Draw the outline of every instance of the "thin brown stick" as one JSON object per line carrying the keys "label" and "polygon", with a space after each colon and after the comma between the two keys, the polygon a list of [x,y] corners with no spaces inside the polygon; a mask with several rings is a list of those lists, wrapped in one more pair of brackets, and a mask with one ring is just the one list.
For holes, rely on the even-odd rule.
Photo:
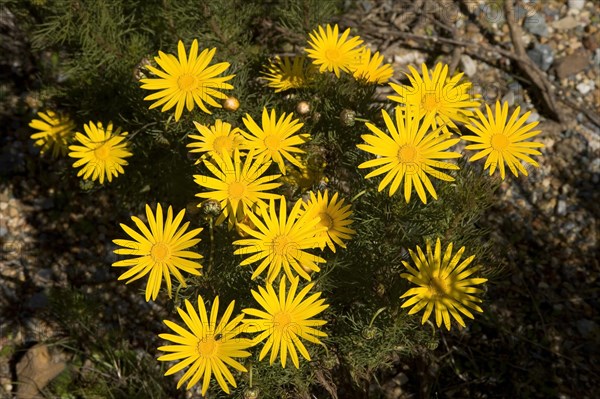
{"label": "thin brown stick", "polygon": [[513,46],[516,56],[514,59],[522,73],[529,78],[533,84],[533,89],[541,95],[541,104],[543,111],[549,115],[553,119],[563,124],[566,119],[562,111],[558,106],[552,93],[552,86],[548,81],[544,73],[527,55],[522,40],[522,31],[520,26],[515,17],[513,0],[506,0],[504,3],[505,16],[509,29]]}

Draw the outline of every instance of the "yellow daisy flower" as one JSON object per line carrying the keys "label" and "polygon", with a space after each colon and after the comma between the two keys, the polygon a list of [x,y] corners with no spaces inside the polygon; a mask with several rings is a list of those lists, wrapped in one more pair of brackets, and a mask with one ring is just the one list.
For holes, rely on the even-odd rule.
{"label": "yellow daisy flower", "polygon": [[310,276],[305,270],[320,272],[319,263],[325,263],[325,259],[304,251],[321,245],[322,239],[314,236],[326,228],[319,229],[315,227],[319,222],[318,218],[309,219],[306,215],[301,215],[301,209],[302,201],[297,201],[288,216],[285,197],[281,195],[278,211],[272,198],[268,207],[264,204],[260,204],[260,213],[262,220],[253,214],[247,214],[257,230],[241,223],[240,228],[253,238],[237,240],[232,243],[241,247],[234,252],[235,255],[246,255],[253,254],[242,261],[239,265],[244,266],[262,260],[260,264],[253,273],[251,278],[255,279],[268,267],[267,282],[271,283],[279,274],[282,268],[290,279],[294,276],[292,269],[307,280],[311,280]]}
{"label": "yellow daisy flower", "polygon": [[427,242],[427,252],[426,256],[418,245],[416,254],[411,250],[409,250],[410,255],[417,268],[415,269],[406,262],[401,261],[410,273],[402,273],[400,276],[419,286],[407,291],[401,298],[412,297],[403,304],[402,308],[413,306],[407,314],[413,314],[425,308],[421,323],[427,321],[434,309],[437,327],[441,327],[442,319],[447,330],[451,327],[451,316],[464,328],[465,324],[459,312],[473,320],[473,315],[467,308],[480,312],[483,310],[476,304],[483,301],[472,294],[484,292],[474,286],[488,281],[484,278],[468,278],[481,268],[477,266],[468,268],[475,256],[470,257],[458,264],[466,247],[461,247],[456,254],[452,255],[453,244],[451,242],[446,249],[442,259],[440,239],[436,239],[435,252],[432,251],[430,242]]}
{"label": "yellow daisy flower", "polygon": [[434,113],[427,114],[423,120],[416,115],[416,110],[410,108],[403,110],[397,107],[395,125],[388,113],[382,109],[383,118],[390,134],[385,133],[373,124],[367,122],[366,127],[376,135],[363,135],[362,139],[368,144],[358,144],[358,148],[376,155],[377,158],[361,163],[358,168],[379,167],[364,177],[369,178],[386,173],[378,188],[379,192],[391,183],[389,191],[390,196],[395,193],[404,179],[404,196],[407,203],[410,201],[413,184],[419,197],[423,203],[427,203],[425,188],[433,198],[437,200],[437,194],[428,176],[429,175],[445,181],[454,181],[454,178],[437,169],[445,169],[456,170],[460,168],[456,165],[441,161],[441,159],[458,158],[460,153],[443,151],[458,143],[459,139],[448,139],[444,136],[438,134],[439,129],[429,132],[434,118]]}
{"label": "yellow daisy flower", "polygon": [[502,106],[496,101],[495,110],[495,119],[489,106],[486,104],[487,114],[487,119],[480,110],[476,110],[479,121],[471,118],[471,124],[466,126],[470,130],[476,135],[465,135],[461,137],[465,140],[477,143],[465,146],[466,150],[482,150],[468,160],[472,162],[487,156],[484,168],[490,168],[491,176],[499,165],[501,178],[505,180],[505,162],[513,174],[518,177],[518,170],[527,176],[529,172],[521,165],[521,160],[534,166],[540,165],[528,155],[542,155],[534,148],[541,148],[545,146],[541,143],[533,142],[527,140],[539,134],[539,130],[532,131],[540,122],[535,122],[524,125],[531,114],[531,110],[520,117],[520,107],[516,108],[508,121],[508,103],[504,102]]}
{"label": "yellow daisy flower", "polygon": [[244,317],[242,313],[230,321],[233,312],[235,301],[231,302],[217,325],[219,302],[219,297],[215,297],[209,317],[202,298],[198,295],[198,313],[187,298],[185,302],[186,311],[177,307],[177,312],[186,325],[187,329],[169,320],[162,321],[177,334],[159,334],[159,337],[176,344],[158,347],[159,351],[172,352],[159,357],[158,361],[167,361],[182,360],[167,371],[164,375],[172,375],[190,366],[177,383],[178,389],[189,379],[186,389],[188,390],[202,379],[202,396],[206,394],[213,374],[221,389],[226,393],[230,393],[229,385],[237,387],[235,380],[228,366],[240,372],[247,372],[247,369],[233,358],[245,358],[252,354],[245,350],[252,345],[251,340],[237,337],[242,331],[240,323]]}
{"label": "yellow daisy flower", "polygon": [[319,191],[316,197],[312,191],[310,194],[310,200],[306,203],[302,204],[307,215],[308,221],[319,217],[320,221],[315,227],[320,228],[324,227],[326,229],[317,234],[322,238],[321,248],[322,250],[326,244],[333,252],[337,252],[333,242],[343,248],[347,248],[343,240],[348,240],[357,232],[347,227],[352,223],[350,205],[344,205],[344,199],[339,200],[337,191],[329,201],[329,191],[325,189],[325,194]]}
{"label": "yellow daisy flower", "polygon": [[264,73],[267,82],[267,86],[274,88],[276,93],[291,89],[303,88],[307,86],[311,78],[312,69],[310,69],[311,63],[307,68],[306,63],[306,57],[301,56],[291,57],[285,56],[281,58],[277,56],[274,61],[271,61]]}
{"label": "yellow daisy flower", "polygon": [[262,123],[260,127],[248,113],[242,120],[249,132],[240,131],[246,140],[243,144],[244,148],[256,151],[257,158],[268,160],[272,160],[277,163],[282,174],[286,175],[286,170],[284,158],[296,166],[301,167],[301,163],[290,153],[303,153],[305,152],[295,146],[306,143],[310,138],[309,134],[295,134],[305,125],[297,119],[292,120],[292,113],[288,114],[282,113],[279,119],[277,119],[275,110],[271,110],[270,116],[265,106],[262,115]]}
{"label": "yellow daisy flower", "polygon": [[253,206],[266,205],[263,200],[278,198],[276,194],[265,192],[281,186],[280,182],[272,182],[281,175],[271,175],[263,176],[272,162],[263,162],[259,159],[254,158],[254,153],[250,152],[242,163],[239,152],[236,148],[232,159],[227,152],[223,153],[223,157],[210,162],[205,159],[204,164],[215,177],[194,174],[195,182],[200,186],[214,191],[195,194],[197,197],[219,201],[223,212],[216,221],[218,225],[228,217],[230,228],[247,214],[252,212]]}
{"label": "yellow daisy flower", "polygon": [[326,324],[325,320],[314,319],[315,316],[325,310],[329,305],[324,304],[325,300],[320,298],[321,292],[315,293],[306,299],[306,297],[315,284],[309,284],[296,294],[299,278],[290,278],[291,284],[289,291],[287,291],[285,275],[280,281],[279,294],[276,293],[271,284],[267,284],[266,289],[260,286],[257,292],[252,289],[252,295],[262,308],[262,310],[251,308],[243,309],[244,314],[257,317],[257,319],[245,319],[241,322],[245,325],[245,332],[252,333],[261,333],[252,341],[255,344],[267,339],[259,355],[259,360],[263,359],[270,350],[270,365],[274,362],[279,354],[282,367],[285,368],[288,353],[295,367],[299,368],[298,351],[306,360],[311,360],[310,356],[301,339],[317,344],[322,344],[318,337],[326,337],[327,334],[315,328]]}
{"label": "yellow daisy flower", "polygon": [[104,184],[105,175],[110,183],[113,177],[117,177],[119,173],[124,174],[123,166],[129,163],[124,159],[133,155],[128,150],[128,143],[124,142],[127,132],[119,133],[118,129],[113,135],[113,124],[110,122],[105,130],[101,122],[94,124],[91,120],[89,124],[84,124],[85,135],[79,132],[75,133],[75,139],[82,145],[72,145],[68,147],[70,151],[69,156],[73,158],[79,158],[73,165],[74,169],[83,166],[76,176],[83,176],[84,181],[90,178],[94,181],[98,179],[100,184]]}
{"label": "yellow daisy flower", "polygon": [[369,83],[386,84],[393,75],[394,71],[390,64],[383,64],[384,57],[377,52],[375,52],[371,57],[371,50],[366,46],[361,50],[359,62],[352,71],[355,79]]}
{"label": "yellow daisy flower", "polygon": [[431,74],[426,65],[422,63],[422,77],[413,66],[409,66],[412,75],[406,74],[411,83],[409,86],[390,83],[391,87],[397,92],[399,96],[388,96],[389,99],[401,103],[403,107],[417,108],[418,112],[435,113],[435,117],[433,127],[443,126],[444,133],[450,134],[448,128],[459,129],[454,122],[469,123],[469,117],[473,115],[472,108],[476,108],[480,105],[469,92],[473,85],[469,82],[460,82],[463,72],[448,78],[448,65],[438,63]]}
{"label": "yellow daisy flower", "polygon": [[128,255],[136,257],[118,261],[112,264],[113,267],[127,267],[131,268],[120,276],[119,280],[129,279],[126,283],[128,284],[150,273],[145,292],[145,301],[155,300],[160,289],[163,276],[167,285],[168,296],[171,297],[171,291],[172,287],[170,274],[173,274],[183,287],[186,287],[186,283],[179,269],[194,275],[200,275],[199,269],[202,265],[188,259],[202,259],[201,255],[188,250],[202,240],[195,238],[202,230],[202,227],[186,232],[189,222],[179,227],[186,210],[181,210],[174,219],[172,207],[168,208],[166,219],[163,222],[163,214],[162,207],[158,203],[155,217],[149,205],[146,205],[146,215],[150,230],[136,215],[131,218],[142,234],[124,224],[119,224],[123,229],[133,240],[125,239],[116,239],[112,241],[117,245],[123,247],[113,251],[118,255]]}
{"label": "yellow daisy flower", "polygon": [[155,58],[156,63],[164,70],[162,71],[152,66],[146,67],[159,78],[150,78],[140,79],[142,89],[159,91],[143,98],[146,100],[158,100],[151,105],[150,109],[163,105],[161,112],[167,111],[176,105],[175,116],[176,122],[180,119],[185,104],[188,111],[193,111],[194,103],[205,113],[211,114],[210,110],[205,106],[205,102],[213,107],[222,108],[221,104],[213,98],[224,99],[228,96],[218,90],[230,90],[234,88],[231,84],[225,83],[236,75],[218,76],[231,65],[227,62],[223,62],[208,66],[215,54],[216,48],[210,50],[205,49],[198,55],[198,41],[194,39],[188,58],[182,40],[178,44],[178,58],[171,54],[166,54],[159,50],[159,56]]}
{"label": "yellow daisy flower", "polygon": [[45,112],[38,112],[38,116],[42,119],[34,119],[29,123],[29,127],[40,131],[30,135],[36,146],[41,147],[41,154],[51,150],[53,158],[59,155],[65,156],[68,151],[68,146],[71,141],[74,134],[75,124],[68,116],[58,115],[54,112],[49,110]]}
{"label": "yellow daisy flower", "polygon": [[338,78],[340,77],[340,71],[349,72],[351,71],[360,58],[361,49],[357,48],[364,42],[358,37],[354,37],[348,38],[350,32],[350,28],[346,29],[343,34],[339,37],[339,29],[337,23],[333,28],[328,24],[325,31],[321,26],[316,30],[309,34],[310,38],[308,43],[312,48],[306,50],[309,57],[313,59],[313,64],[319,67],[319,72],[329,71],[333,71]]}
{"label": "yellow daisy flower", "polygon": [[[233,151],[240,146],[242,139],[239,128],[232,128],[232,125],[217,118],[214,125],[206,126],[194,121],[194,125],[201,135],[191,135],[187,136],[195,141],[186,146],[192,148],[189,152],[207,154],[213,158],[221,158],[226,151],[231,158],[233,155]],[[204,159],[204,155],[194,163],[196,164],[200,163],[200,160]]]}

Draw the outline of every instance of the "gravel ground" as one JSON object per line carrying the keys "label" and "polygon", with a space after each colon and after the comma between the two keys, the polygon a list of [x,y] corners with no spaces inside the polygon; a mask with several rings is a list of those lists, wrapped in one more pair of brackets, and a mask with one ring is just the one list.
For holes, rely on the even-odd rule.
{"label": "gravel ground", "polygon": [[[531,57],[555,88],[556,97],[564,99],[565,119],[562,124],[546,118],[534,103],[526,81],[504,56],[481,50],[496,46],[511,50],[509,30],[500,3],[477,1],[414,2],[416,8],[402,2],[380,0],[360,2],[362,8],[349,13],[341,20],[357,30],[374,49],[382,50],[397,72],[394,78],[401,79],[408,66],[426,62],[430,67],[438,60],[455,66],[466,74],[483,98],[491,103],[499,99],[533,112],[531,120],[540,120],[540,141],[545,144],[539,168],[529,168],[529,178],[506,178],[497,193],[498,201],[481,224],[491,230],[499,261],[505,267],[488,287],[485,314],[465,330],[445,335],[433,356],[426,355],[410,363],[398,362],[398,369],[378,391],[388,398],[403,397],[505,398],[522,397],[595,398],[600,388],[598,359],[600,342],[598,233],[600,165],[600,126],[594,117],[600,115],[600,32],[598,28],[600,3],[553,1],[531,2],[520,9],[523,20],[523,40]],[[431,37],[478,43],[473,51],[464,48],[458,53],[453,45],[436,42]],[[440,29],[434,19],[451,26],[454,30]],[[546,57],[538,57],[540,48]]]}
{"label": "gravel ground", "polygon": [[[426,397],[535,398],[594,398],[599,389],[598,343],[600,339],[598,234],[600,163],[600,128],[592,119],[600,113],[600,31],[598,27],[600,4],[592,2],[558,1],[536,2],[525,7],[524,40],[530,55],[556,88],[556,95],[572,104],[563,107],[568,121],[561,123],[550,120],[532,99],[527,80],[520,77],[505,57],[497,56],[492,64],[465,51],[457,54],[453,46],[414,38],[394,39],[394,32],[444,37],[431,19],[440,13],[440,3],[447,3],[448,16],[466,16],[447,19],[455,29],[453,38],[509,47],[510,36],[499,9],[493,9],[484,1],[438,2],[438,8],[428,9],[421,0],[423,13],[401,6],[402,0],[359,1],[341,20],[342,24],[355,27],[364,40],[383,52],[396,71],[396,78],[401,79],[409,64],[432,63],[440,57],[465,72],[488,101],[502,99],[534,111],[533,119],[540,119],[541,141],[546,145],[538,168],[531,169],[529,178],[507,178],[498,191],[498,201],[481,223],[491,229],[499,261],[505,266],[488,286],[484,314],[466,329],[442,334],[440,345],[433,354],[425,354],[408,362],[398,359],[396,368],[378,385],[373,384],[372,395],[393,398]],[[11,372],[2,348],[43,340],[53,334],[53,328],[37,316],[48,306],[48,287],[77,287],[101,297],[106,304],[100,318],[119,324],[115,309],[125,315],[130,309],[142,309],[154,320],[162,320],[160,306],[147,303],[113,278],[106,266],[114,260],[109,238],[116,236],[117,221],[127,219],[127,215],[100,213],[116,200],[110,192],[65,195],[80,190],[56,171],[68,169],[68,165],[39,161],[22,118],[36,104],[27,94],[2,85],[13,96],[3,101],[0,156],[0,397],[11,390]],[[135,335],[140,342],[152,339],[142,331],[157,331],[162,327],[146,325]],[[28,72],[26,62],[16,65],[7,60],[18,75]]]}

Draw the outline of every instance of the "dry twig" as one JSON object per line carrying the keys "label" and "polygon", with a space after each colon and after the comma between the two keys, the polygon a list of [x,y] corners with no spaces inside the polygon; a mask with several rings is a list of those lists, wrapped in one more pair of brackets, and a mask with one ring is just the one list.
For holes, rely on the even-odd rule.
{"label": "dry twig", "polygon": [[504,2],[505,17],[508,25],[516,57],[512,57],[523,74],[529,78],[533,84],[533,88],[541,97],[541,104],[543,111],[553,119],[561,123],[565,123],[565,117],[560,108],[559,108],[552,92],[552,86],[545,75],[533,61],[529,57],[526,52],[521,38],[522,34],[521,28],[515,16],[513,0]]}

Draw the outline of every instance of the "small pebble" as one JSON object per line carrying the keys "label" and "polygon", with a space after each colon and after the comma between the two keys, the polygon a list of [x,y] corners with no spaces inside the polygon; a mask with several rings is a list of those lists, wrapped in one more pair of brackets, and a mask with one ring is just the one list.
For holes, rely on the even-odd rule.
{"label": "small pebble", "polygon": [[579,92],[583,95],[585,95],[587,94],[594,89],[594,82],[592,81],[588,81],[586,82],[577,84],[576,87]]}

